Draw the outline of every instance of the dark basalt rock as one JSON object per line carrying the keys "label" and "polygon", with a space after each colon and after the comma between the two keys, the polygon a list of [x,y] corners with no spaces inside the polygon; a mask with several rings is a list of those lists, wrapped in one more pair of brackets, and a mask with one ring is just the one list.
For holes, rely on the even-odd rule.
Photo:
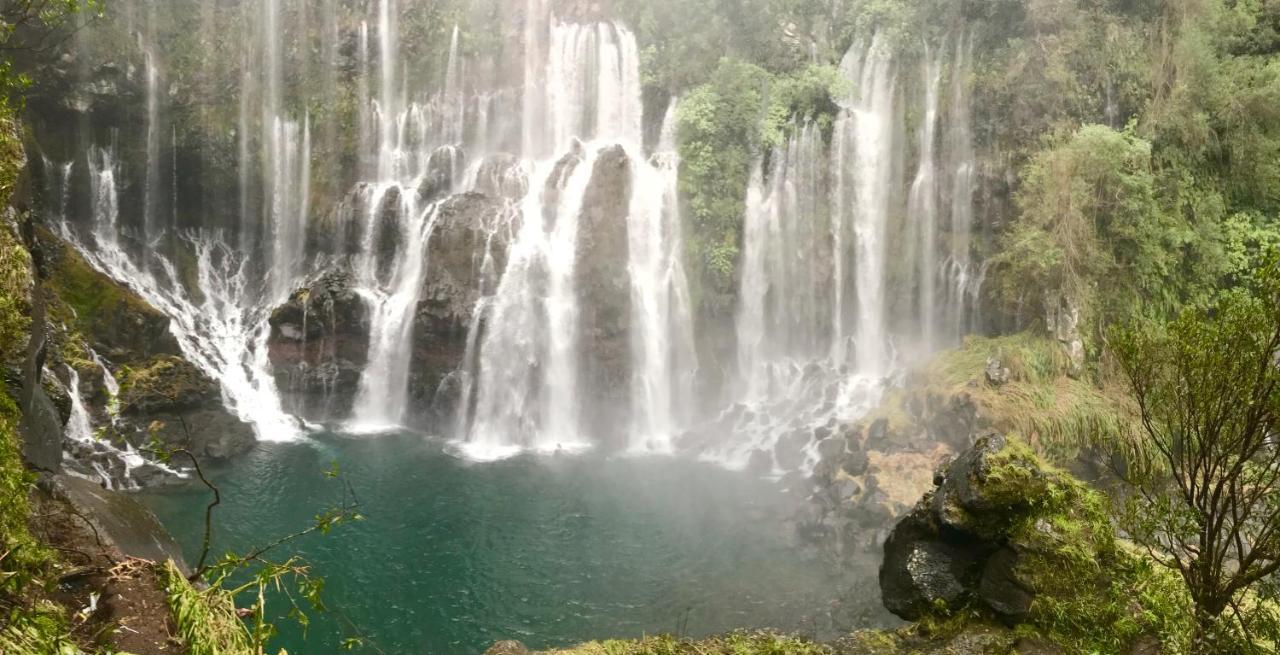
{"label": "dark basalt rock", "polygon": [[392,279],[397,263],[397,254],[402,247],[404,239],[402,226],[409,217],[404,214],[409,210],[399,186],[390,186],[379,200],[374,216],[374,241],[376,268],[376,274],[380,283],[385,285]]}
{"label": "dark basalt rock", "polygon": [[477,192],[450,196],[436,208],[435,224],[425,251],[424,284],[415,315],[412,358],[409,386],[410,404],[416,415],[411,419],[424,424],[447,420],[454,409],[461,385],[457,373],[463,362],[468,335],[480,299],[495,292],[506,263],[509,246],[519,225],[517,212],[506,202]]}
{"label": "dark basalt rock", "polygon": [[285,304],[275,309],[269,320],[271,331],[268,341],[268,351],[277,384],[289,408],[310,420],[322,422],[346,417],[350,412],[369,350],[369,326],[368,305],[352,290],[350,273],[345,268],[335,267],[321,274],[306,286],[295,292]]}
{"label": "dark basalt rock", "polygon": [[226,411],[219,385],[189,362],[177,356],[162,356],[154,360],[149,366],[132,371],[121,379],[120,414],[128,429],[122,431],[130,443],[145,444],[153,436],[170,448],[184,448],[199,458],[224,459],[249,451],[255,441],[253,428]]}
{"label": "dark basalt rock", "polygon": [[942,539],[936,518],[928,508],[919,506],[898,523],[885,544],[885,557],[879,577],[883,603],[889,611],[907,620],[918,620],[941,603],[946,607],[958,607],[970,598],[972,589],[979,577],[982,554],[981,548],[972,548],[970,543],[953,543]]}
{"label": "dark basalt rock", "polygon": [[627,421],[631,368],[630,327],[631,293],[628,266],[629,247],[627,221],[629,215],[632,184],[631,162],[624,148],[615,145],[602,149],[596,156],[589,185],[583,199],[576,248],[577,264],[575,278],[580,300],[580,338],[584,341],[581,388],[592,399],[583,406],[590,408],[584,418],[588,434],[605,435],[617,433],[615,427]]}
{"label": "dark basalt rock", "polygon": [[158,355],[180,355],[181,350],[171,331],[169,317],[149,305],[129,289],[91,267],[75,249],[49,232],[40,232],[39,245],[50,272],[50,288],[57,299],[67,306],[83,336],[97,352],[111,362],[132,366],[143,364]]}
{"label": "dark basalt rock", "polygon": [[63,421],[56,406],[44,390],[38,386],[33,391],[26,406],[22,408],[22,419],[19,425],[19,432],[22,437],[22,454],[24,462],[32,469],[51,472],[60,470],[62,454],[63,428]]}
{"label": "dark basalt rock", "polygon": [[433,202],[449,194],[458,182],[462,172],[465,168],[466,156],[462,149],[456,146],[441,146],[432,152],[428,157],[425,174],[418,188],[419,198],[424,202]]}
{"label": "dark basalt rock", "polygon": [[978,588],[978,594],[985,604],[1005,620],[1016,623],[1026,618],[1030,611],[1032,602],[1035,597],[1034,593],[1024,585],[1017,575],[1018,553],[1013,548],[1005,547],[991,555],[984,568]]}
{"label": "dark basalt rock", "polygon": [[[953,610],[973,601],[1011,625],[1027,619],[1038,592],[1028,573],[1027,553],[1039,554],[1048,562],[1074,547],[1091,547],[1092,541],[1074,545],[1046,519],[1035,514],[1036,502],[1049,496],[1050,475],[1066,476],[1047,472],[1025,446],[1014,446],[1000,434],[987,434],[935,474],[936,488],[924,496],[911,512],[897,524],[885,544],[880,579],[886,609],[903,618],[914,621],[932,612],[938,602]],[[1057,485],[1074,484],[1059,476]],[[1073,582],[1086,586],[1090,581],[1080,580]]]}

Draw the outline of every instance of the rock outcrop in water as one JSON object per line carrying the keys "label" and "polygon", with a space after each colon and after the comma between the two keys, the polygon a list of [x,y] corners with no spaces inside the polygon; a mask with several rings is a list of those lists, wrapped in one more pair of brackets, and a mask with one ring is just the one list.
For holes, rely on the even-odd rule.
{"label": "rock outcrop in water", "polygon": [[493,293],[505,268],[512,236],[518,228],[513,208],[500,197],[473,192],[455,195],[443,201],[425,253],[426,265],[423,288],[415,315],[409,384],[409,395],[413,422],[441,421],[450,417],[456,405],[459,389],[451,381],[462,365],[473,315],[480,298]]}
{"label": "rock outcrop in water", "polygon": [[588,434],[608,435],[626,422],[632,364],[630,347],[631,325],[631,280],[628,268],[628,220],[634,173],[631,161],[622,147],[616,145],[602,149],[596,156],[589,184],[583,199],[576,250],[577,264],[575,279],[581,304],[580,333],[583,341],[581,386],[592,400],[582,404],[585,412],[584,428]]}
{"label": "rock outcrop in water", "polygon": [[350,272],[340,267],[323,272],[310,284],[292,294],[288,302],[273,311],[270,318],[271,331],[268,341],[269,356],[278,387],[285,396],[285,404],[310,420],[323,421],[344,418],[349,415],[369,349],[368,307],[352,288]]}

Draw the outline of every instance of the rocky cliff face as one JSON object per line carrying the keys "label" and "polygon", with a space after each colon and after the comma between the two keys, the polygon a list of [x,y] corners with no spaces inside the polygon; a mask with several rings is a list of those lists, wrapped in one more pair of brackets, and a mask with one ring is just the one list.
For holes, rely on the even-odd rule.
{"label": "rocky cliff face", "polygon": [[[75,249],[46,231],[39,238],[39,247],[49,273],[44,287],[47,293],[52,336],[45,369],[54,374],[51,380],[64,402],[57,403],[59,436],[70,416],[69,368],[74,368],[80,379],[80,394],[93,425],[101,430],[103,439],[120,447],[144,448],[155,438],[168,448],[185,448],[200,458],[225,459],[249,450],[254,442],[253,429],[226,410],[218,383],[181,356],[179,346],[169,330],[169,319],[129,290],[92,268]],[[74,457],[92,470],[91,461],[96,461],[102,450],[86,444],[65,444]],[[155,468],[140,472],[146,474],[140,482],[160,481]],[[107,375],[119,382],[119,396],[111,395]]]}

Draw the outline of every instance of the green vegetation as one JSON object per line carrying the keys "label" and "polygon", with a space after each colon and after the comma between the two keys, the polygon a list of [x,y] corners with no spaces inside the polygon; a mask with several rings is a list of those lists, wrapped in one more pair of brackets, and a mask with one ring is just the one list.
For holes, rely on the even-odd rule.
{"label": "green vegetation", "polygon": [[689,260],[694,264],[701,308],[714,315],[731,311],[747,190],[753,166],[766,153],[784,144],[794,123],[811,121],[828,137],[838,108],[833,100],[843,93],[846,83],[833,66],[812,65],[790,74],[774,75],[758,65],[739,59],[721,58],[710,81],[691,89],[678,106],[678,137],[681,162],[680,190],[687,203],[686,237]]}
{"label": "green vegetation", "polygon": [[1257,274],[1258,294],[1235,290],[1207,309],[1190,309],[1168,325],[1139,325],[1116,331],[1112,343],[1141,415],[1141,436],[1119,451],[1125,464],[1121,474],[1132,487],[1125,524],[1133,538],[1170,571],[1180,575],[1196,607],[1196,653],[1271,653],[1280,641],[1280,612],[1274,587],[1268,582],[1280,569],[1280,453],[1273,439],[1280,430],[1280,371],[1274,364],[1280,348],[1280,263],[1273,262]]}
{"label": "green vegetation", "polygon": [[799,637],[766,632],[737,632],[726,635],[696,640],[678,638],[668,635],[657,636],[636,640],[610,640],[586,643],[572,648],[548,652],[555,655],[826,655],[832,652],[830,648]]}
{"label": "green vegetation", "polygon": [[[55,555],[31,534],[28,526],[29,496],[35,479],[23,463],[18,427],[21,417],[16,401],[10,396],[6,386],[0,385],[0,652],[36,655],[64,655],[80,652],[68,636],[69,630],[63,609],[40,599]],[[30,328],[29,299],[33,276],[30,256],[18,237],[12,209],[0,218],[0,368],[21,367]],[[0,207],[6,207],[15,189],[25,157],[10,106],[0,100]]]}
{"label": "green vegetation", "polygon": [[[957,498],[946,486],[937,492],[950,522],[965,531],[1013,552],[1008,574],[1016,585],[1034,595],[1028,614],[1015,628],[1014,633],[1050,641],[1070,653],[1125,653],[1144,637],[1158,637],[1165,652],[1184,652],[1192,631],[1189,597],[1175,576],[1119,540],[1113,528],[1108,498],[1068,474],[1045,463],[1022,441],[1010,437],[1001,449],[987,454],[967,483],[966,498]],[[995,619],[978,605],[937,609],[926,619],[935,634],[966,631],[970,620],[985,623]],[[977,505],[983,509],[981,516],[964,509]]]}
{"label": "green vegetation", "polygon": [[171,561],[163,566],[163,576],[168,604],[174,620],[177,636],[186,647],[188,655],[252,655],[256,652],[251,645],[250,636],[237,613],[233,598],[229,592],[216,586],[197,591]]}
{"label": "green vegetation", "polygon": [[1024,444],[1012,439],[1004,451],[993,457],[983,493],[1011,507],[1026,506],[1024,511],[1015,513],[1001,537],[1021,552],[1016,571],[1019,580],[1037,593],[1028,622],[1019,629],[1048,638],[1070,652],[1122,652],[1144,635],[1157,635],[1169,652],[1181,652],[1190,633],[1188,598],[1176,578],[1118,541],[1111,523],[1110,504],[1106,497],[1070,476],[1043,463]]}
{"label": "green vegetation", "polygon": [[[1275,240],[1280,154],[1280,74],[1275,3],[1207,0],[1155,4],[1127,3],[1108,8],[1082,2],[1055,5],[1052,17],[1033,2],[1016,11],[1027,24],[1012,31],[1005,46],[981,65],[974,94],[1002,124],[979,125],[980,138],[1021,169],[1015,218],[997,246],[998,293],[1005,307],[1047,308],[1059,299],[1080,310],[1091,352],[1098,354],[1108,325],[1139,317],[1166,318],[1212,297],[1219,289],[1238,284]],[[1029,26],[1040,28],[1035,34],[1018,34]]]}
{"label": "green vegetation", "polygon": [[[926,405],[933,399],[963,398],[973,403],[984,426],[1025,439],[1056,462],[1070,460],[1105,436],[1128,431],[1137,419],[1126,391],[1111,381],[1098,382],[1072,374],[1071,364],[1061,344],[1049,338],[1028,332],[998,337],[967,336],[959,348],[943,352],[908,374],[904,387],[889,390],[871,419],[885,418],[893,430],[900,433],[914,422],[912,408]],[[989,363],[1007,374],[1004,381],[991,381],[987,376]]]}
{"label": "green vegetation", "polygon": [[95,269],[73,248],[64,244],[46,230],[39,230],[42,245],[49,256],[49,287],[53,297],[61,301],[53,303],[52,314],[54,319],[75,327],[81,334],[95,334],[110,330],[117,318],[139,316],[163,316],[120,284]]}
{"label": "green vegetation", "polygon": [[48,603],[41,603],[14,613],[7,624],[0,628],[0,652],[21,655],[79,655],[83,652],[68,636],[69,629],[62,608]]}
{"label": "green vegetation", "polygon": [[1189,237],[1157,206],[1150,144],[1127,130],[1121,133],[1101,125],[1088,125],[1061,143],[1035,155],[1023,173],[1023,184],[1018,197],[1020,218],[1004,236],[1002,251],[997,261],[1004,267],[1002,295],[1010,305],[1038,294],[1061,293],[1081,309],[1087,325],[1130,318],[1138,310],[1160,315],[1178,306],[1177,288],[1169,283],[1180,252]]}

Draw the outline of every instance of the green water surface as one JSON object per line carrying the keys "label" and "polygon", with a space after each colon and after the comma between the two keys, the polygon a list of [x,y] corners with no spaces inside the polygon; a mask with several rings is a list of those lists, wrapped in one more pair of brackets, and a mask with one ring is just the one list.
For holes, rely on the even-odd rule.
{"label": "green water surface", "polygon": [[[532,647],[562,646],[592,639],[668,632],[698,636],[740,628],[771,627],[829,637],[877,605],[876,582],[865,573],[853,574],[795,539],[798,503],[772,483],[709,465],[669,457],[529,456],[493,463],[469,463],[450,456],[440,444],[417,434],[374,437],[319,435],[307,443],[267,444],[212,474],[224,497],[215,514],[214,552],[243,551],[306,527],[315,515],[339,501],[341,485],[324,474],[335,460],[357,495],[366,520],[323,535],[310,535],[292,546],[326,582],[325,597],[333,612],[313,617],[307,635],[284,622],[277,644],[293,654],[335,652],[342,638],[358,628],[381,653],[478,654],[497,639],[520,639]],[[200,542],[207,491],[194,487],[143,496],[195,561]]]}

